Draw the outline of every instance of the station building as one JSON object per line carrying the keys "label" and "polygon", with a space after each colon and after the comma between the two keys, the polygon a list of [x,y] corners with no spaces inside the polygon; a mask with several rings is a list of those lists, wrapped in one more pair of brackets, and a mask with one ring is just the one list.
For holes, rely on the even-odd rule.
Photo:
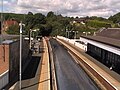
{"label": "station building", "polygon": [[108,67],[112,69],[118,73],[120,74],[120,28],[108,28],[106,29],[102,29],[100,32],[93,36],[82,36],[80,37],[80,41],[84,43],[81,44],[84,44],[86,52],[87,53],[98,60],[102,63]]}

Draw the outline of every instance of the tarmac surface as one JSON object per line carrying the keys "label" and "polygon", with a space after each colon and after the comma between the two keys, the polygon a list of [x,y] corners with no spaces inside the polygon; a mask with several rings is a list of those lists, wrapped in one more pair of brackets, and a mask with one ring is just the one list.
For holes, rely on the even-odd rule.
{"label": "tarmac surface", "polygon": [[63,46],[60,45],[55,39],[51,39],[50,41],[53,51],[54,56],[54,60],[56,71],[57,76],[55,77],[57,77],[58,87],[59,90],[99,90],[99,89],[96,85],[89,77],[81,67],[75,63],[74,59]]}

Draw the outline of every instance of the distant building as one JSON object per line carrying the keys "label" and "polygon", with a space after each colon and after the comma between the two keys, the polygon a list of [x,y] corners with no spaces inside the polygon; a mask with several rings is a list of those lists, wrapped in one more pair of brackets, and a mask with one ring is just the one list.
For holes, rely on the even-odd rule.
{"label": "distant building", "polygon": [[6,31],[7,31],[10,26],[13,25],[18,25],[18,22],[13,19],[9,20],[3,21],[3,27],[4,25],[3,30]]}
{"label": "distant building", "polygon": [[86,49],[85,49],[87,53],[95,58],[111,69],[111,68],[116,71],[116,72],[120,74],[120,28],[109,28],[101,30],[99,33],[96,33],[96,36],[81,36],[80,39],[81,42],[85,42],[84,43],[86,47]]}
{"label": "distant building", "polygon": [[79,23],[84,24],[88,21],[87,20],[86,18],[76,18],[72,21],[70,22],[73,23]]}

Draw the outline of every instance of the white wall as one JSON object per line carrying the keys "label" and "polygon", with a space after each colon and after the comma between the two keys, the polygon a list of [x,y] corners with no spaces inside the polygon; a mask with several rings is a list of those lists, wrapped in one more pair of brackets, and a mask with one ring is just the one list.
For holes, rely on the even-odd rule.
{"label": "white wall", "polygon": [[87,51],[87,46],[79,43],[74,41],[80,41],[80,39],[69,39],[62,36],[57,36],[57,38],[62,39],[72,44],[85,51]]}
{"label": "white wall", "polygon": [[87,46],[79,43],[77,42],[75,42],[75,46],[76,46],[85,51],[87,51]]}
{"label": "white wall", "polygon": [[0,75],[0,90],[9,83],[9,79],[8,70],[7,71]]}
{"label": "white wall", "polygon": [[79,40],[85,43],[86,45],[81,44],[77,42],[76,41],[75,43],[76,39],[70,39],[60,36],[57,37],[59,38],[69,42],[70,43],[84,50],[85,51],[87,51],[87,45],[86,47],[87,43],[89,43],[103,49],[116,54],[119,55],[120,55],[120,49],[119,49],[115,47],[113,47],[109,45],[104,44],[94,41],[86,39],[87,38],[79,37],[81,38],[76,40]]}

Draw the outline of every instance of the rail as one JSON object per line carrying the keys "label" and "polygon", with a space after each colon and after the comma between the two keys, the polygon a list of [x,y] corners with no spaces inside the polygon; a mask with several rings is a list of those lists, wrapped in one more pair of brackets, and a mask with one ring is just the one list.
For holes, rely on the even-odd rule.
{"label": "rail", "polygon": [[[75,49],[71,46],[68,45],[63,41],[59,39],[57,39],[60,43],[64,45],[71,53],[72,51],[72,55],[73,54],[79,59],[79,63],[84,69],[88,74],[88,75],[93,77],[91,77],[96,83],[97,81],[97,85],[103,90],[103,89],[106,90],[120,90],[120,83],[118,83],[120,82],[116,83],[117,81],[113,79],[110,75],[106,74],[108,75],[108,78],[109,76],[111,80],[112,78],[112,82],[108,81],[104,76],[103,73],[107,73],[106,72],[98,67],[97,68],[97,64],[96,66],[92,61],[91,63],[90,59],[88,63],[87,61],[89,60],[85,57],[86,56],[80,55],[79,51]],[[93,67],[92,65],[93,63]],[[101,74],[100,72],[101,70]]]}
{"label": "rail", "polygon": [[58,90],[57,83],[56,75],[55,66],[53,59],[53,52],[49,41],[47,42],[49,51],[50,62],[51,66],[50,65],[51,69],[51,80],[52,84],[51,82],[52,86],[51,85],[52,89],[53,90]]}

